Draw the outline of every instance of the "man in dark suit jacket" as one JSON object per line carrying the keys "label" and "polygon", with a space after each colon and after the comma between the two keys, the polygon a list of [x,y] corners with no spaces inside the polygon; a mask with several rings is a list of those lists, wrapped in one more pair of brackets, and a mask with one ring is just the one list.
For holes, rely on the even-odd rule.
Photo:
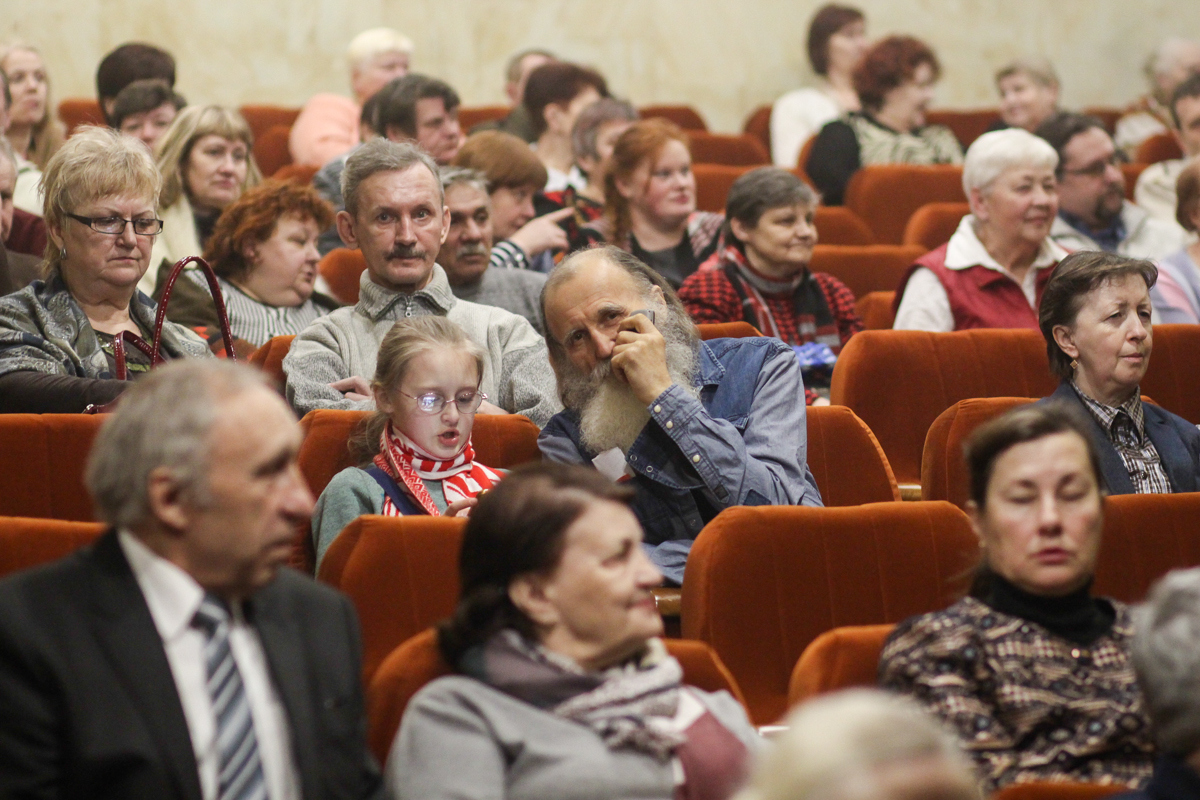
{"label": "man in dark suit jacket", "polygon": [[[295,526],[306,519],[314,503],[296,463],[300,434],[289,408],[253,369],[222,361],[178,362],[155,370],[129,390],[95,442],[86,474],[99,514],[115,527],[92,546],[55,563],[0,581],[0,797],[111,798],[361,798],[382,792],[378,771],[366,748],[356,613],[346,598],[285,567]],[[211,608],[224,609],[209,627]]]}

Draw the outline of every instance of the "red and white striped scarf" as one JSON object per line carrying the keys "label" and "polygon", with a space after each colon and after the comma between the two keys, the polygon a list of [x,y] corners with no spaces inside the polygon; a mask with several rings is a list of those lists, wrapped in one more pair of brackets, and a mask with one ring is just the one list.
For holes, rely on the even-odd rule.
{"label": "red and white striped scarf", "polygon": [[[469,436],[465,447],[451,460],[441,460],[423,451],[402,433],[395,430],[389,420],[381,434],[380,451],[373,459],[374,464],[395,480],[430,516],[440,516],[441,512],[421,480],[441,480],[447,506],[475,496],[480,492],[490,488],[503,477],[501,473],[475,461],[473,448]],[[385,498],[383,515],[401,515],[389,498]]]}

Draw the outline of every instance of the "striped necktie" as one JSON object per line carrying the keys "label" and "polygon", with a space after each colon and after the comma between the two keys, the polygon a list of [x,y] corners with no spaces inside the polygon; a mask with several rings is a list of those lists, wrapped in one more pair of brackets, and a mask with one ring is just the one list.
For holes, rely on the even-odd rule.
{"label": "striped necktie", "polygon": [[207,593],[191,624],[206,635],[205,654],[207,683],[216,725],[216,738],[219,760],[219,800],[264,800],[267,796],[263,771],[252,719],[242,680],[230,648],[230,613],[226,602]]}

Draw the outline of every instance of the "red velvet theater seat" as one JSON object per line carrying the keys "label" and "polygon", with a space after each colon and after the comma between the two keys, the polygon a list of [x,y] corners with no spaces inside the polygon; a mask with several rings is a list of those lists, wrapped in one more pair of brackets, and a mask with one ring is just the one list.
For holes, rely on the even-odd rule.
{"label": "red velvet theater seat", "polygon": [[94,521],[91,501],[82,481],[86,460],[93,441],[104,419],[103,415],[65,414],[0,414],[0,487],[0,515],[83,521]]}
{"label": "red velvet theater seat", "polygon": [[57,560],[92,542],[107,529],[102,523],[67,521],[52,519],[13,517],[0,517],[0,577]]}
{"label": "red velvet theater seat", "polygon": [[878,663],[884,644],[894,627],[890,624],[839,627],[820,635],[804,650],[792,672],[788,694],[789,708],[820,694],[856,687],[874,687],[877,682]]}

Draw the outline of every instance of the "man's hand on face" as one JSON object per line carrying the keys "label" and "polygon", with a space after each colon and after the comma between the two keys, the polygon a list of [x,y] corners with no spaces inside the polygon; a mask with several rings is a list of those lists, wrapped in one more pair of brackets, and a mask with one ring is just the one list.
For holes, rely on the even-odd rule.
{"label": "man's hand on face", "polygon": [[352,376],[347,378],[336,381],[330,384],[331,388],[343,393],[345,399],[353,401],[361,401],[373,399],[373,396],[369,384],[365,379],[359,376]]}
{"label": "man's hand on face", "polygon": [[667,366],[664,337],[645,314],[635,313],[621,322],[611,358],[612,371],[619,379],[626,383],[641,402],[648,405],[673,384]]}

